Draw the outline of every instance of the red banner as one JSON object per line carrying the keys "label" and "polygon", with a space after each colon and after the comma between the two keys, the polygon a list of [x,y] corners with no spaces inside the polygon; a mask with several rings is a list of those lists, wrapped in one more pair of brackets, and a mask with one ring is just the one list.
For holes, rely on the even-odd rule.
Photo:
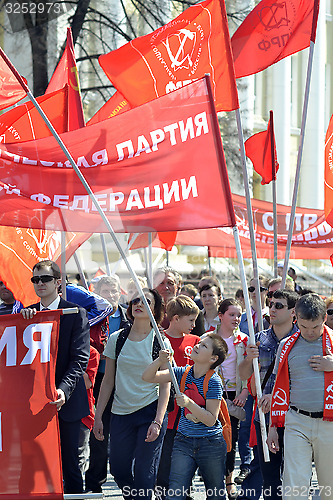
{"label": "red banner", "polygon": [[127,101],[122,94],[117,90],[114,95],[107,101],[87,123],[87,125],[91,125],[103,120],[110,118],[129,110],[131,107]]}
{"label": "red banner", "polygon": [[310,45],[310,40],[314,41],[319,7],[319,0],[287,0],[279,3],[274,0],[261,0],[249,14],[233,35],[231,41],[235,67],[236,78],[238,78],[256,73],[265,69],[269,66],[292,54],[304,49]]}
{"label": "red banner", "polygon": [[118,49],[99,57],[100,65],[110,80],[129,102],[131,106],[137,106],[176,89],[198,78],[202,78],[207,72],[211,75],[216,108],[219,111],[230,111],[239,107],[233,64],[229,32],[224,0],[206,0],[190,7],[183,12],[176,18],[152,33],[135,39]]}
{"label": "red banner", "polygon": [[[41,116],[31,101],[27,102],[14,108],[0,116],[0,142],[6,143],[17,142],[22,142],[51,136],[51,133]],[[67,132],[67,108],[68,84],[62,89],[40,97],[36,99],[52,124],[58,133]]]}
{"label": "red banner", "polygon": [[[34,288],[30,281],[32,274],[32,268],[38,261],[46,259],[56,261],[60,267],[61,251],[61,236],[60,232],[45,230],[4,226],[0,226],[0,279],[5,283],[7,288],[13,292],[15,298],[26,305],[36,302],[37,298],[34,291]],[[76,250],[92,234],[67,232],[66,235],[66,262]]]}
{"label": "red banner", "polygon": [[48,404],[55,399],[55,365],[56,361],[60,310],[39,313],[31,320],[24,320],[20,314],[1,316],[0,329],[0,389],[1,393],[0,414],[0,499],[7,500],[11,498],[19,500],[27,500],[33,498],[37,500],[47,499],[56,500],[63,498],[60,446],[56,406]]}
{"label": "red banner", "polygon": [[261,185],[269,184],[272,180],[276,180],[276,174],[279,168],[279,165],[277,161],[277,157],[275,140],[273,122],[273,112],[270,110],[270,121],[269,119],[267,130],[259,133],[255,134],[245,141],[245,147],[246,155],[252,161],[254,170],[262,177]]}
{"label": "red banner", "polygon": [[25,97],[26,97],[26,93],[10,69],[1,56],[0,57],[0,110],[4,109],[14,104]]}
{"label": "red banner", "polygon": [[[325,220],[324,211],[297,207],[290,259],[329,259],[333,246],[333,229]],[[211,256],[237,258],[232,231],[228,228],[219,228],[214,230],[178,233],[176,243],[192,245],[207,245],[211,247]],[[259,258],[273,258],[274,251],[273,236],[273,211],[271,203],[252,199],[252,204],[256,242],[256,246]],[[246,203],[244,197],[233,195],[235,213],[240,236],[243,254],[244,258],[251,258],[251,251]],[[290,216],[291,206],[277,205],[278,219],[278,259],[284,259]]]}
{"label": "red banner", "polygon": [[84,116],[80,90],[80,86],[75,56],[71,29],[67,27],[67,38],[65,50],[53,74],[46,90],[45,94],[61,89],[66,84],[68,84],[68,101],[67,124],[66,130],[74,130],[85,126]]}
{"label": "red banner", "polygon": [[[296,212],[294,233],[291,250],[291,259],[329,259],[333,249],[333,229],[325,220],[324,211],[297,207]],[[212,257],[237,258],[232,228],[225,227],[205,230],[183,231],[177,233],[175,244],[197,246],[209,246]],[[253,199],[252,204],[257,249],[258,257],[272,259],[274,255],[273,209],[271,203]],[[244,258],[251,258],[251,251],[246,202],[244,197],[232,194],[237,224],[239,230],[242,250]],[[277,205],[278,219],[278,258],[282,260],[285,256],[285,248],[289,226],[291,206]],[[159,233],[154,235],[153,246],[164,248],[160,240],[167,240],[168,234]],[[133,242],[132,249],[147,246],[147,238],[138,238]]]}
{"label": "red banner", "polygon": [[[209,100],[206,77],[169,94],[113,118],[82,129],[62,134],[63,140],[94,193],[116,232],[144,232],[195,229],[231,225],[233,214],[229,204],[231,196],[220,136],[215,134],[216,114],[214,106]],[[68,231],[108,232],[91,200],[53,137],[19,144],[0,144],[0,224],[34,228],[56,229]]]}

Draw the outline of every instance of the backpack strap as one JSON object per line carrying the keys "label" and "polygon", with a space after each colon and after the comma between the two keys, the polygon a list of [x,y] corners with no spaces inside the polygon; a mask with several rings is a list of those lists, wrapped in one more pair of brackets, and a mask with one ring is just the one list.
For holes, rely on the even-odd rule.
{"label": "backpack strap", "polygon": [[180,384],[180,392],[183,393],[185,389],[186,382],[187,376],[191,368],[191,366],[187,366],[182,376]]}
{"label": "backpack strap", "polygon": [[206,400],[206,393],[207,395],[209,381],[212,375],[215,373],[214,370],[210,369],[206,374],[204,379],[203,386],[203,391],[204,397]]}
{"label": "backpack strap", "polygon": [[[218,417],[221,422],[223,428],[226,425],[230,425],[230,418],[226,402],[223,396],[220,404],[220,408]],[[209,370],[206,374],[204,379],[203,386],[203,391],[204,397],[206,400],[206,393],[207,395],[209,381],[212,375],[215,373],[214,370]]]}
{"label": "backpack strap", "polygon": [[131,326],[133,325],[129,324],[125,326],[120,332],[117,339],[115,349],[115,354],[116,362],[122,349],[129,335],[131,328]]}
{"label": "backpack strap", "polygon": [[[157,336],[154,332],[154,337],[152,349],[152,359],[154,360],[158,358],[159,356],[159,352],[161,349],[161,347]],[[165,337],[164,334],[161,332],[160,332],[163,339],[164,341]]]}

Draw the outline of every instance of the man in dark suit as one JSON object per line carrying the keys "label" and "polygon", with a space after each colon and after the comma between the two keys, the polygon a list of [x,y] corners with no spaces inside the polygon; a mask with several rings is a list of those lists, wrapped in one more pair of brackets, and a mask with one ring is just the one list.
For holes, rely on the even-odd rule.
{"label": "man in dark suit", "polygon": [[[49,404],[55,404],[58,411],[63,473],[64,493],[83,493],[83,482],[78,460],[78,449],[80,426],[81,419],[89,414],[88,400],[83,375],[87,367],[90,353],[90,343],[89,326],[87,314],[83,308],[79,308],[79,314],[62,315],[60,321],[58,347],[58,353],[56,363],[55,380],[57,399]],[[39,311],[46,309],[64,309],[78,306],[64,300],[59,296],[58,291],[61,279],[61,271],[54,261],[44,260],[36,264],[33,268],[33,276],[31,280],[34,286],[35,292],[40,298],[40,302],[21,310],[23,317],[31,318]]]}

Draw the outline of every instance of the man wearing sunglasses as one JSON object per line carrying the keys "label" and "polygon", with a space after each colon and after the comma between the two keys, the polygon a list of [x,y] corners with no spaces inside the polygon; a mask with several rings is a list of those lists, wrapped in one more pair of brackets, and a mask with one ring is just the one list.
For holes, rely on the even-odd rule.
{"label": "man wearing sunglasses", "polygon": [[[239,372],[242,380],[247,380],[253,373],[253,359],[259,357],[260,371],[260,375],[262,387],[262,396],[258,403],[264,413],[265,413],[267,430],[269,425],[269,414],[271,399],[275,378],[273,371],[277,350],[282,339],[286,339],[298,330],[294,323],[294,309],[298,296],[295,292],[284,290],[276,290],[272,295],[269,306],[270,324],[270,328],[256,334],[256,345],[247,345],[247,356],[239,366]],[[283,450],[281,445],[279,453],[274,454],[270,452],[270,462],[264,462],[258,410],[257,408],[254,419],[257,438],[258,453],[261,472],[263,478],[264,498],[275,499],[281,498],[281,472],[283,457]],[[280,438],[280,443],[283,443],[283,428],[279,428]]]}
{"label": "man wearing sunglasses", "polygon": [[[86,388],[83,375],[87,367],[90,354],[90,336],[88,318],[85,309],[79,307],[78,314],[61,315],[60,320],[58,347],[58,353],[56,362],[55,381],[57,396],[57,400],[50,403],[56,405],[58,411],[63,473],[65,493],[83,493],[83,482],[78,461],[78,448],[81,419],[89,414],[89,407]],[[57,264],[49,259],[34,264],[32,281],[36,295],[40,298],[40,302],[21,310],[23,317],[27,319],[32,318],[37,312],[46,309],[64,309],[78,306],[61,298],[58,293],[58,289],[61,282],[61,273]]]}

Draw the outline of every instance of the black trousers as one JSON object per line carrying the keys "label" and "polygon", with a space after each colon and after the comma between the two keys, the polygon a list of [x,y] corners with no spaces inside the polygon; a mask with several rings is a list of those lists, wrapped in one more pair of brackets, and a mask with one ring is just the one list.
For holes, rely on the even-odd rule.
{"label": "black trousers", "polygon": [[[90,436],[89,444],[90,450],[90,458],[89,467],[85,475],[85,489],[97,493],[102,492],[102,485],[107,481],[108,463],[108,447],[110,431],[110,422],[112,401],[111,397],[105,409],[102,417],[104,437],[103,441],[97,440],[91,431]],[[96,376],[94,391],[95,402],[97,403],[100,388],[104,374],[99,371]]]}
{"label": "black trousers", "polygon": [[63,473],[64,487],[64,493],[71,494],[83,492],[83,481],[79,465],[79,459],[78,452],[80,428],[81,421],[68,422],[59,417],[59,426]]}

